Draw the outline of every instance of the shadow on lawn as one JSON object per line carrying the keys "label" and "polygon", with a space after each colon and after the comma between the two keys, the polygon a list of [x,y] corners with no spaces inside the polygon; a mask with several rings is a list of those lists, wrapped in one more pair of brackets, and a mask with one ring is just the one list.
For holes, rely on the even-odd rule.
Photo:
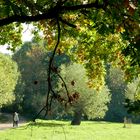
{"label": "shadow on lawn", "polygon": [[41,127],[61,127],[67,125],[65,124],[59,123],[53,122],[55,123],[51,122],[32,122],[28,124],[28,126],[32,126]]}
{"label": "shadow on lawn", "polygon": [[[47,127],[45,128],[50,127],[62,127],[62,128],[66,125],[68,124],[65,124],[57,122],[30,122],[26,125],[25,125],[18,127],[12,129],[19,130],[24,130],[29,128],[33,129],[31,128],[38,127],[38,128],[41,127],[45,127],[43,128]],[[17,128],[19,129],[16,129]]]}

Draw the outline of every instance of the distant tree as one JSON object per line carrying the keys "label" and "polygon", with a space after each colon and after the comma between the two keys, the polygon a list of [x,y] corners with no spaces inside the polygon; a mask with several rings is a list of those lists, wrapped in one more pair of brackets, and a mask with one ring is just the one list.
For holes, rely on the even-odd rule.
{"label": "distant tree", "polygon": [[132,100],[130,101],[140,100],[140,86],[139,88],[140,81],[140,77],[135,78],[132,82],[130,82],[128,83],[127,88],[125,94],[126,98]]}
{"label": "distant tree", "polygon": [[10,56],[6,55],[0,53],[0,76],[1,74],[0,79],[0,109],[3,106],[7,104],[11,104],[12,102],[13,100],[14,102],[15,97],[14,93],[15,87],[17,83],[19,73],[18,70],[17,64],[12,60]]}
{"label": "distant tree", "polygon": [[126,99],[126,103],[125,101],[126,105],[125,103],[128,113],[135,115],[139,115],[140,113],[140,105],[139,107],[140,101],[140,77],[135,78],[132,82],[130,82],[127,86],[127,88],[125,93]]}
{"label": "distant tree", "polygon": [[124,107],[125,99],[125,91],[127,83],[125,81],[125,76],[123,71],[119,68],[114,68],[113,66],[109,68],[107,68],[108,73],[107,71],[106,80],[106,85],[107,83],[109,90],[110,88],[111,99],[110,104],[108,106],[108,111],[107,111],[105,119],[109,120],[110,121],[123,121],[123,119],[127,114],[126,108]]}
{"label": "distant tree", "polygon": [[[26,113],[35,114],[46,102],[46,94],[48,91],[48,68],[50,56],[52,55],[52,52],[50,52],[46,49],[45,42],[40,41],[42,40],[37,40],[35,39],[31,42],[27,42],[13,55],[13,59],[17,62],[21,75],[20,73],[20,78],[16,87],[16,96],[15,107],[16,105],[18,109],[22,111],[26,111]],[[68,63],[69,61],[69,57],[68,57],[64,54],[59,55],[55,56],[53,63],[54,68],[55,67],[59,67],[61,64],[62,63]],[[56,79],[54,75],[53,78],[52,85],[55,86],[57,81],[57,77]]]}
{"label": "distant tree", "polygon": [[[64,101],[67,96],[66,96],[69,92],[69,95],[71,98],[72,99],[70,105],[73,106],[66,111],[70,112],[69,111],[73,114],[73,119],[71,124],[75,125],[80,124],[82,116],[84,116],[88,118],[89,119],[97,118],[99,119],[104,117],[107,110],[108,110],[107,105],[110,101],[110,96],[109,91],[107,87],[103,87],[101,91],[97,91],[92,88],[88,87],[91,85],[88,85],[88,77],[87,77],[85,68],[82,65],[74,63],[67,66],[64,66],[64,64],[61,68],[60,74],[63,78],[66,84],[68,92],[65,90],[63,81],[60,80],[58,83],[58,89],[57,89],[62,99],[64,98]],[[67,110],[69,105],[65,105]],[[63,100],[62,103],[63,105]]]}
{"label": "distant tree", "polygon": [[20,49],[13,55],[13,59],[17,62],[20,72],[21,73],[20,78],[16,87],[16,100],[15,104],[16,104],[21,107],[24,111],[32,113],[37,111],[41,105],[43,105],[45,98],[43,98],[46,93],[47,87],[47,68],[44,62],[47,58],[46,55],[46,49],[42,46],[34,42],[35,43],[28,42],[23,45],[21,49]]}

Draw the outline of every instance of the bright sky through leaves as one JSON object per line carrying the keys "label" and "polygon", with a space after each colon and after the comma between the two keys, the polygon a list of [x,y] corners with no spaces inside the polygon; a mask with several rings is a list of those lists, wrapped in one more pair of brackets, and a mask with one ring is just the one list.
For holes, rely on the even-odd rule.
{"label": "bright sky through leaves", "polygon": [[[33,27],[34,26],[28,25],[23,24],[23,27],[22,38],[21,38],[23,42],[30,41],[32,40],[33,36],[33,34],[31,34],[31,29],[32,31]],[[5,54],[11,54],[12,52],[11,51],[7,49],[8,45],[3,45],[5,46],[0,45],[0,52],[1,52]]]}

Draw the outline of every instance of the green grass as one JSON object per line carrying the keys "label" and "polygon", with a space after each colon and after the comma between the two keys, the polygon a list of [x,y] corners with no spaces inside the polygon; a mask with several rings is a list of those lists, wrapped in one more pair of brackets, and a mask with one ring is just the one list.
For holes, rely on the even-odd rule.
{"label": "green grass", "polygon": [[82,122],[80,126],[71,126],[69,121],[48,121],[38,120],[36,124],[31,123],[24,126],[18,128],[14,128],[2,131],[0,131],[0,140],[140,140],[140,125],[136,124],[132,124],[131,127],[132,128],[123,128],[123,124],[121,123],[100,122],[84,121]]}

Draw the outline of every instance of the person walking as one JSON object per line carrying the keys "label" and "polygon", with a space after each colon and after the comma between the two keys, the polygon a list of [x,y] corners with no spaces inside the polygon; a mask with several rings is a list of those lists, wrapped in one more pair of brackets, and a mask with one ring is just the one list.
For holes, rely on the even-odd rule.
{"label": "person walking", "polygon": [[14,112],[13,119],[13,127],[18,127],[19,120],[19,116],[17,112]]}

